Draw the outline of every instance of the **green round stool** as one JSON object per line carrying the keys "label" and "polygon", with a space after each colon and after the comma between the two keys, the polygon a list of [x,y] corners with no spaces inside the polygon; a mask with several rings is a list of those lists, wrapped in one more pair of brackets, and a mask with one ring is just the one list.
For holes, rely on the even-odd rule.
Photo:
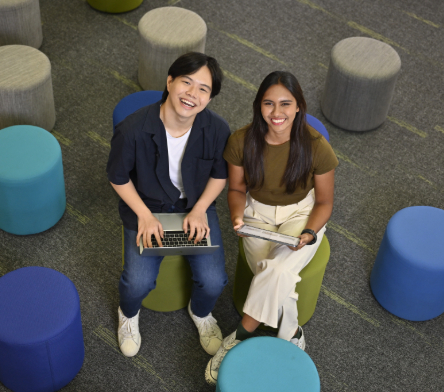
{"label": "green round stool", "polygon": [[[300,273],[301,280],[297,285],[297,290],[299,297],[297,302],[299,325],[304,325],[312,316],[314,312],[321,287],[326,266],[329,260],[330,254],[330,246],[327,237],[324,235],[321,243],[315,255],[308,265]],[[254,275],[249,266],[245,256],[242,240],[243,239],[239,238],[239,252],[235,275],[233,299],[236,309],[243,316],[243,307]],[[259,328],[268,330],[277,331],[275,328],[265,327],[262,323]]]}
{"label": "green round stool", "polygon": [[121,13],[133,10],[142,4],[143,0],[87,0],[90,6],[100,11],[110,13]]}
{"label": "green round stool", "polygon": [[[143,306],[154,311],[167,312],[178,310],[186,307],[190,301],[192,288],[192,273],[188,261],[182,256],[165,256],[160,266],[159,274],[156,281],[156,288],[149,293],[142,302]],[[124,263],[124,250],[123,227],[122,228],[122,268]]]}

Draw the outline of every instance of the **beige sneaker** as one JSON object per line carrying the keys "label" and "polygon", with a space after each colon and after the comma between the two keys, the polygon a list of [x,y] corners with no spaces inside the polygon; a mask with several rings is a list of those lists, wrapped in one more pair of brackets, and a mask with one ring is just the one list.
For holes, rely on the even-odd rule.
{"label": "beige sneaker", "polygon": [[119,317],[118,336],[118,340],[120,349],[123,354],[128,357],[132,357],[136,355],[140,349],[141,341],[141,336],[139,332],[139,325],[138,327],[140,310],[135,317],[129,318],[125,317],[119,306],[118,313]]}
{"label": "beige sneaker", "polygon": [[218,327],[216,319],[212,316],[211,312],[208,316],[200,318],[192,313],[191,306],[191,301],[188,306],[188,311],[190,316],[194,322],[198,330],[200,337],[200,342],[202,346],[207,353],[211,355],[215,355],[221,344],[222,340],[222,334],[220,328]]}
{"label": "beige sneaker", "polygon": [[212,385],[216,385],[218,376],[218,372],[223,359],[229,350],[241,341],[236,339],[236,330],[232,333],[223,340],[221,345],[217,352],[214,356],[209,362],[206,368],[205,374],[205,378],[208,384]]}
{"label": "beige sneaker", "polygon": [[290,342],[294,344],[300,348],[305,351],[306,341],[305,343],[305,338],[302,327],[299,326],[299,328],[301,331],[301,336],[299,339],[295,338],[291,339]]}

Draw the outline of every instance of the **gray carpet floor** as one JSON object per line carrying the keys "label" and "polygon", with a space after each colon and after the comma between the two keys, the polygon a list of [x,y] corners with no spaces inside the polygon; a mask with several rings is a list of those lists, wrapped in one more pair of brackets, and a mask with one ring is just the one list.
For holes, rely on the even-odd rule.
{"label": "gray carpet floor", "polygon": [[[44,40],[41,50],[51,60],[57,120],[53,133],[62,146],[67,198],[67,211],[54,228],[40,234],[20,237],[0,231],[0,275],[21,267],[35,265],[53,268],[65,274],[75,283],[80,296],[86,353],[83,367],[77,377],[62,391],[214,391],[204,382],[204,369],[210,358],[199,345],[196,330],[185,309],[169,313],[158,313],[143,308],[140,323],[143,344],[139,354],[131,360],[120,354],[116,340],[119,274],[121,270],[121,224],[117,210],[118,198],[107,181],[105,170],[112,131],[112,112],[119,100],[140,89],[137,80],[138,48],[137,23],[144,14],[154,8],[173,5],[197,12],[208,24],[206,52],[218,59],[226,75],[220,95],[209,106],[226,119],[233,131],[249,122],[252,116],[251,107],[256,88],[269,72],[279,69],[292,71],[300,81],[307,100],[309,113],[320,119],[328,128],[331,143],[340,161],[336,174],[335,207],[327,233],[331,246],[331,256],[314,316],[305,326],[308,353],[318,368],[323,391],[444,391],[444,364],[443,316],[424,322],[409,322],[391,315],[377,303],[369,288],[369,277],[386,225],[393,214],[406,206],[425,205],[444,208],[444,119],[443,115],[444,49],[444,1],[367,0],[253,0],[146,0],[134,11],[116,15],[97,12],[83,0],[40,0]],[[361,133],[346,132],[335,127],[324,118],[319,107],[331,49],[339,40],[352,36],[372,37],[391,44],[401,57],[402,67],[387,120],[377,130]],[[225,192],[217,200],[226,249],[226,263],[230,281],[213,311],[225,336],[232,332],[240,320],[231,300],[237,252],[237,240],[231,228]]]}

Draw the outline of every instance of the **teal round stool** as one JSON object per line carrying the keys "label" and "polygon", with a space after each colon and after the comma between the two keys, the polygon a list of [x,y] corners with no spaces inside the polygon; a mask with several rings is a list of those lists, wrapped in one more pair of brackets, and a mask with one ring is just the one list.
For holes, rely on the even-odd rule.
{"label": "teal round stool", "polygon": [[307,353],[288,341],[271,337],[254,337],[246,340],[233,347],[227,354],[223,360],[218,373],[216,392],[245,392],[249,391],[262,392],[278,391],[283,392],[320,392],[320,379],[315,365]]}
{"label": "teal round stool", "polygon": [[17,125],[0,130],[0,229],[13,234],[24,235],[39,233],[52,227],[59,221],[65,211],[66,205],[65,189],[61,149],[59,143],[52,134],[41,128],[28,125]]}
{"label": "teal round stool", "polygon": [[88,4],[95,9],[103,12],[112,13],[121,13],[130,11],[136,8],[142,4],[143,0],[87,0]]}
{"label": "teal round stool", "polygon": [[[330,246],[327,237],[324,235],[321,243],[315,255],[308,265],[300,273],[301,280],[297,285],[297,292],[299,296],[297,301],[299,325],[304,325],[312,316],[315,310],[325,271],[330,255]],[[245,256],[242,240],[242,238],[239,238],[239,251],[235,275],[233,298],[235,306],[238,312],[243,316],[243,308],[249,289],[251,281],[254,275],[249,266]],[[259,328],[269,330],[276,331],[276,328],[266,327],[262,323]]]}
{"label": "teal round stool", "polygon": [[[143,306],[154,311],[167,312],[178,310],[186,307],[190,301],[193,281],[192,280],[192,274],[190,266],[187,260],[182,256],[165,256],[161,264],[156,282],[156,288],[149,293],[142,302]],[[124,263],[124,248],[123,225],[122,228],[122,267]]]}

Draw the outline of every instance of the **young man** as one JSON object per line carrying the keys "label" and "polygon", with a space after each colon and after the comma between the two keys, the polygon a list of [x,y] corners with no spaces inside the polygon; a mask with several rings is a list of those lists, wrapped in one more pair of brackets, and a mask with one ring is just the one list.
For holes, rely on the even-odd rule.
{"label": "young man", "polygon": [[211,233],[212,244],[221,246],[214,254],[186,256],[192,269],[194,285],[188,311],[198,329],[202,346],[209,354],[214,355],[221,344],[222,334],[211,312],[227,281],[223,245],[214,201],[225,186],[227,175],[227,167],[222,155],[230,132],[227,122],[206,107],[211,99],[219,93],[221,87],[222,73],[216,60],[204,54],[192,52],[179,57],[171,66],[168,72],[167,84],[160,102],[145,107],[135,112],[117,125],[111,143],[111,150],[107,167],[108,179],[120,197],[119,210],[124,228],[124,266],[119,285],[120,298],[118,335],[119,345],[123,354],[130,357],[136,355],[140,348],[141,340],[138,325],[141,302],[154,287],[163,256],[141,256],[138,247],[141,240],[145,246],[152,247],[151,236],[161,245],[163,234],[162,226],[152,213],[188,212],[184,224],[184,231],[197,242]]}

